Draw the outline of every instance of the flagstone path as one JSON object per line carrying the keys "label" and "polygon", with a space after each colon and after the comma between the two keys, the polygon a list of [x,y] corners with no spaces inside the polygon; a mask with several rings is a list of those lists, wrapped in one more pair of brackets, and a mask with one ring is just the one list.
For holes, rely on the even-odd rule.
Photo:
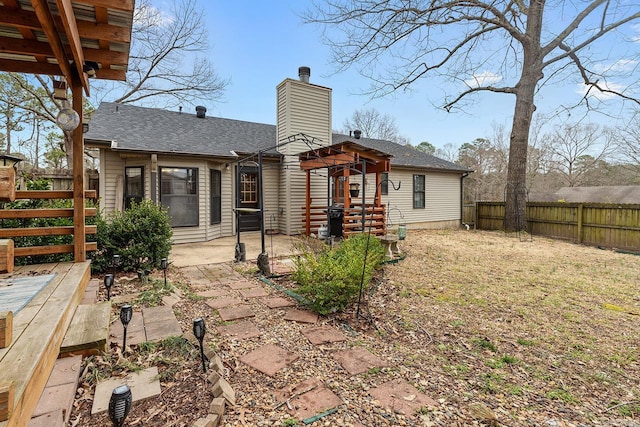
{"label": "flagstone path", "polygon": [[[199,296],[205,298],[208,306],[217,311],[219,322],[215,329],[224,340],[252,340],[251,351],[236,355],[238,361],[260,375],[273,378],[285,369],[294,370],[295,363],[300,363],[302,354],[288,349],[299,349],[299,341],[309,342],[337,362],[339,366],[351,376],[363,375],[371,370],[391,366],[390,362],[382,359],[358,344],[353,336],[349,337],[332,325],[318,324],[319,318],[317,314],[301,308],[295,300],[277,291],[262,281],[248,279],[234,270],[227,264],[212,264],[181,268],[182,274]],[[330,374],[327,379],[313,377],[296,381],[288,387],[273,391],[274,399],[286,408],[292,416],[307,423],[317,418],[329,415],[345,404],[344,399],[328,388],[325,381],[333,381]],[[409,415],[414,414],[424,407],[433,406],[437,403],[404,380],[392,380],[369,390],[369,395],[389,411]],[[299,335],[291,338],[297,342],[266,342],[259,320],[255,315],[265,308],[278,311],[281,322],[296,322],[303,326]],[[274,270],[279,274],[287,274],[288,266],[278,263]],[[330,344],[342,345],[342,349],[331,349],[323,347]],[[299,374],[291,373],[292,378],[300,378]],[[349,425],[362,426],[357,422]]]}

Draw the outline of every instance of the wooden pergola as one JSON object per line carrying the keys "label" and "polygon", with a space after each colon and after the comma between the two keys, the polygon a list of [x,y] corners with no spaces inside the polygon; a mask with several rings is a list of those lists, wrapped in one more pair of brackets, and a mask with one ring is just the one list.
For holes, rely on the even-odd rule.
{"label": "wooden pergola", "polygon": [[[48,75],[65,81],[72,93],[72,106],[82,120],[83,91],[88,96],[90,92],[90,77],[112,80],[125,80],[129,57],[134,5],[134,0],[3,0],[0,9],[0,71]],[[75,262],[86,260],[84,184],[84,146],[82,126],[78,126],[72,133],[73,149],[73,211],[74,224],[72,233],[56,231],[56,234],[74,234],[73,254]],[[17,198],[67,198],[66,194],[19,194]],[[67,248],[49,249],[49,253],[65,251]],[[12,213],[6,212],[3,217],[11,217]],[[45,248],[39,253],[47,253]]]}
{"label": "wooden pergola", "polygon": [[[390,171],[390,160],[392,156],[379,150],[367,147],[351,141],[347,141],[340,143],[304,152],[299,154],[300,168],[306,172],[306,198],[304,218],[306,235],[310,234],[315,227],[313,223],[327,219],[328,209],[339,202],[343,205],[344,212],[343,227],[347,236],[350,232],[348,228],[364,230],[364,226],[369,226],[374,234],[384,234],[386,225],[385,214],[381,199],[380,188],[382,173]],[[327,169],[330,185],[335,189],[341,189],[341,192],[335,191],[327,199],[328,204],[312,206],[311,189],[311,172],[319,169]],[[366,174],[375,174],[375,192],[372,203],[366,204],[365,183]],[[352,198],[350,190],[351,185],[360,187],[358,196]],[[351,179],[353,175],[362,177],[361,182]],[[355,220],[356,216],[360,217],[359,226]]]}

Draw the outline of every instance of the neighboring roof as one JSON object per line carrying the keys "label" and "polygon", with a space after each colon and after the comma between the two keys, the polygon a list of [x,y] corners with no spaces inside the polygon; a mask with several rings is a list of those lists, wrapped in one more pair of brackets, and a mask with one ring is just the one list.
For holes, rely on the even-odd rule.
{"label": "neighboring roof", "polygon": [[195,114],[106,102],[101,104],[92,116],[85,139],[88,144],[115,141],[114,150],[203,155],[227,157],[234,157],[232,150],[237,153],[252,153],[260,149],[267,149],[273,147],[276,141],[276,126],[215,117],[198,118]]}
{"label": "neighboring roof", "polygon": [[[273,148],[276,142],[276,126],[216,117],[197,118],[196,114],[105,102],[94,112],[89,125],[89,130],[85,137],[86,144],[114,143],[111,148],[121,151],[131,151],[233,157],[232,150],[237,153],[253,153],[261,149]],[[405,146],[389,141],[366,138],[356,139],[347,135],[332,134],[332,143],[336,144],[348,141],[392,155],[391,165],[424,168],[460,172],[470,172],[467,168],[425,153],[409,146]],[[274,149],[269,154],[278,154]]]}
{"label": "neighboring roof", "polygon": [[399,144],[391,141],[367,138],[362,138],[356,139],[351,136],[333,133],[332,138],[332,143],[335,144],[346,141],[351,141],[364,146],[377,149],[382,152],[392,155],[391,166],[402,166],[428,168],[446,170],[464,172],[472,172],[467,168],[439,158],[416,149],[412,147]]}
{"label": "neighboring roof", "polygon": [[596,187],[563,187],[555,193],[556,197],[556,201],[563,200],[566,202],[581,203],[610,203],[633,204],[640,204],[640,186],[600,186]]}

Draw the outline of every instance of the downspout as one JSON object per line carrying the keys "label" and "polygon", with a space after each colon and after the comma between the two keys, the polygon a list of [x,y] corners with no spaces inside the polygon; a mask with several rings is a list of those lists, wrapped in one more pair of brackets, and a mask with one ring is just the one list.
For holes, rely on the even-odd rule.
{"label": "downspout", "polygon": [[471,172],[466,172],[461,175],[460,182],[460,225],[463,226],[463,225],[467,227],[467,230],[469,226],[463,222],[464,220],[464,216],[463,218],[464,212],[464,178],[466,178],[470,173]]}

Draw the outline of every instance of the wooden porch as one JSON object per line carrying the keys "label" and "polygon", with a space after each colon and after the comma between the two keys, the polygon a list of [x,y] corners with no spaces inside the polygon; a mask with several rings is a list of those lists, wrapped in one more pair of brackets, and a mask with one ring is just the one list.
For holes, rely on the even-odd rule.
{"label": "wooden porch", "polygon": [[[0,301],[5,300],[0,318],[0,426],[26,426],[29,421],[47,381],[77,307],[81,301],[90,277],[90,262],[85,260],[87,251],[95,249],[95,243],[86,242],[85,235],[95,233],[95,226],[86,225],[86,218],[95,214],[95,209],[85,207],[85,198],[95,197],[95,192],[85,192],[83,121],[83,97],[90,92],[89,78],[125,80],[128,66],[134,7],[134,0],[5,0],[0,7],[0,23],[4,29],[0,51],[0,71],[52,76],[52,88],[45,88],[62,113],[57,121],[71,147],[73,191],[16,192],[14,165],[0,165],[0,202],[11,202],[17,199],[71,199],[73,207],[60,209],[0,209],[0,220],[21,220],[62,217],[73,218],[73,225],[52,227],[0,229],[0,269],[7,273],[0,275]],[[12,237],[73,235],[71,244],[14,248]],[[13,257],[54,254],[72,253],[74,262],[33,265],[14,268]],[[48,281],[30,295],[22,289],[27,298],[26,305],[12,306],[13,294],[7,288],[20,286],[20,279],[27,278],[31,281],[46,275]]]}

